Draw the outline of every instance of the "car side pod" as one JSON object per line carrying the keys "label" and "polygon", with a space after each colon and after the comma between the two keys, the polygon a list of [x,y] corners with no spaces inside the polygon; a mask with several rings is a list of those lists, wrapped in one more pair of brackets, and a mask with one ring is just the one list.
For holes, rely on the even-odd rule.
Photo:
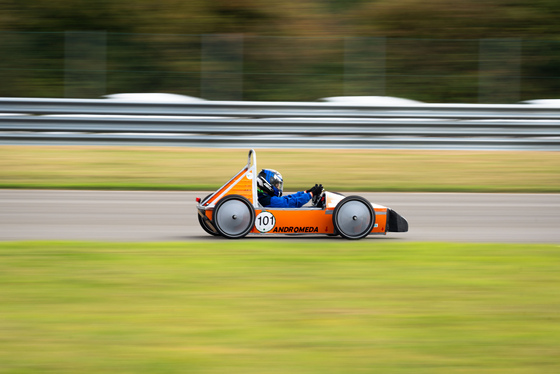
{"label": "car side pod", "polygon": [[408,232],[408,223],[406,219],[396,212],[390,208],[387,208],[387,215],[388,213],[386,232]]}

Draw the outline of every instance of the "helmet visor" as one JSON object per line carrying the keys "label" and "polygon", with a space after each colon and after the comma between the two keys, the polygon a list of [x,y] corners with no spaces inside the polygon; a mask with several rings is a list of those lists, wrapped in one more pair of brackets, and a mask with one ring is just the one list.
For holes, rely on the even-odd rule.
{"label": "helmet visor", "polygon": [[280,192],[280,196],[282,194],[283,190],[283,180],[281,175],[277,172],[276,172],[270,177],[270,181],[271,185],[275,187]]}

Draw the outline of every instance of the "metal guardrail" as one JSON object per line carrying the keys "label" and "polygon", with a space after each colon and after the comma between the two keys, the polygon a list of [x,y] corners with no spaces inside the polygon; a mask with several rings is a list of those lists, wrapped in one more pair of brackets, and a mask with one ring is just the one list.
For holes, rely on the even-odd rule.
{"label": "metal guardrail", "polygon": [[109,144],[237,147],[356,148],[497,149],[560,150],[560,107],[531,105],[423,104],[404,106],[370,106],[333,103],[265,102],[227,102],[161,103],[155,104],[126,102],[101,99],[34,99],[0,98],[0,144]]}

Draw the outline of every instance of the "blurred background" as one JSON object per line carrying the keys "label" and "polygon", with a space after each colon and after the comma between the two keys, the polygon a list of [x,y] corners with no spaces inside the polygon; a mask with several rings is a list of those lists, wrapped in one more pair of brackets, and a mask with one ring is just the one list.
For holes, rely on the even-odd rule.
{"label": "blurred background", "polygon": [[[408,112],[372,109],[360,121],[318,110],[317,120],[291,108],[294,118],[274,118],[274,110],[261,112],[259,106],[279,107],[279,103],[241,103],[248,111],[212,113],[221,104],[178,105],[182,118],[161,115],[161,108],[138,105],[85,106],[79,102],[14,98],[96,98],[119,93],[170,93],[212,100],[309,101],[338,96],[389,96],[434,103],[515,103],[526,100],[559,98],[560,86],[560,9],[558,0],[94,0],[0,0],[0,157],[0,373],[365,373],[560,373],[560,258],[558,245],[560,174],[560,110],[527,105],[518,111],[478,112],[434,110],[421,116],[420,104]],[[352,243],[335,237],[319,241],[291,237],[240,241],[208,240],[196,217],[195,198],[218,188],[246,163],[247,149],[215,149],[219,137],[227,148],[245,141],[252,147],[275,145],[279,136],[312,147],[340,138],[348,149],[259,149],[259,166],[281,170],[289,192],[320,182],[330,191],[373,191],[374,202],[392,207],[409,219],[411,232]],[[472,194],[402,194],[402,192],[479,192]],[[180,190],[175,193],[133,192],[129,190]],[[222,136],[225,131],[239,127],[237,138]],[[370,149],[357,149],[357,141],[368,141]],[[449,138],[444,150],[430,149]],[[494,241],[520,244],[475,244]],[[174,143],[182,147],[150,147]],[[96,242],[66,242],[86,238]],[[494,146],[511,150],[496,153]]]}
{"label": "blurred background", "polygon": [[89,1],[85,0],[0,0],[0,97],[49,97],[94,98],[109,94],[127,92],[166,92],[199,97],[210,100],[248,100],[307,101],[330,96],[395,96],[427,102],[488,103],[512,103],[532,99],[555,98],[560,90],[560,9],[556,0],[492,0],[488,1],[406,0],[323,0],[274,2],[257,0],[186,1],[166,0]]}

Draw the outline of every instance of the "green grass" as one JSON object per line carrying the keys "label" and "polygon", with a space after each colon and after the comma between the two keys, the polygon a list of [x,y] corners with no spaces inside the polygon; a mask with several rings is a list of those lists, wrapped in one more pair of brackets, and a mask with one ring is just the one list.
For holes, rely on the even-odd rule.
{"label": "green grass", "polygon": [[[317,183],[321,183],[330,191],[390,191],[459,192],[560,192],[560,152],[421,151],[374,150],[258,150],[258,167],[277,169],[284,175],[286,191],[304,190]],[[236,149],[207,149],[160,147],[110,147],[0,146],[0,188],[102,189],[201,190],[214,190],[226,182],[246,164],[248,151]]]}
{"label": "green grass", "polygon": [[133,244],[54,242],[30,242],[0,243],[0,373],[338,373],[560,373],[560,247],[556,245],[504,245],[415,243],[390,243],[373,240],[358,242],[337,241],[329,242],[252,240],[196,243]]}

